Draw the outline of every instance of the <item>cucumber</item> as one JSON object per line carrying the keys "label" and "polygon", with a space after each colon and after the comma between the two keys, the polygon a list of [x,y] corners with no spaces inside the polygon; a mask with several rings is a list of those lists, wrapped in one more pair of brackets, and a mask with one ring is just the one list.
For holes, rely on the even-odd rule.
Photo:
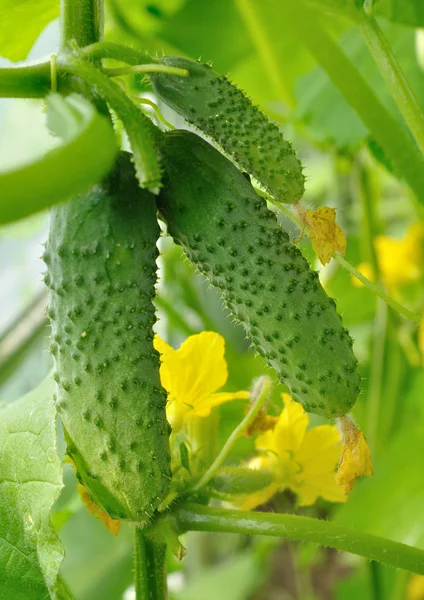
{"label": "cucumber", "polygon": [[170,459],[167,421],[165,412],[166,394],[160,383],[158,354],[154,349],[152,327],[156,319],[152,300],[155,293],[158,226],[154,196],[139,188],[129,154],[122,153],[119,157],[114,172],[103,182],[93,187],[90,191],[54,208],[51,217],[50,233],[44,256],[48,268],[45,278],[50,297],[48,309],[52,329],[50,350],[54,356],[57,404],[67,442],[67,451],[75,464],[80,481],[88,489],[91,499],[113,518],[140,521],[149,518],[165,495],[170,481]]}
{"label": "cucumber", "polygon": [[343,326],[333,299],[328,297],[319,282],[318,274],[312,270],[298,248],[290,242],[288,234],[281,229],[274,214],[267,208],[265,200],[256,193],[246,177],[228,160],[207,142],[193,133],[178,130],[164,135],[160,148],[165,172],[164,187],[158,199],[159,208],[167,223],[169,232],[184,249],[188,257],[221,293],[223,299],[237,321],[242,323],[255,349],[263,356],[290,390],[292,397],[303,405],[306,410],[330,418],[341,416],[350,410],[358,397],[360,379],[349,333]]}
{"label": "cucumber", "polygon": [[256,178],[275,199],[284,203],[295,203],[302,197],[304,190],[304,178],[301,165],[290,143],[285,140],[278,127],[267,118],[244,94],[225,77],[214,71],[210,66],[181,57],[163,57],[160,62],[167,65],[187,69],[190,73],[189,77],[179,77],[162,73],[151,74],[150,78],[154,91],[159,98],[189,122],[208,136],[228,154],[241,169]]}

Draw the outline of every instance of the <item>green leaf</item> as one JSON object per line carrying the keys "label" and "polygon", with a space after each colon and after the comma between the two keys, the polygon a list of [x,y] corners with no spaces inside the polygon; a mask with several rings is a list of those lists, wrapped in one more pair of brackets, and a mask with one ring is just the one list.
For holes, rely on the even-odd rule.
{"label": "green leaf", "polygon": [[69,198],[83,191],[100,180],[112,167],[116,151],[116,141],[112,126],[109,120],[98,113],[88,101],[76,95],[65,99],[55,93],[47,98],[48,123],[53,130],[63,138],[63,143],[56,148],[46,153],[44,157],[16,169],[0,172],[0,223],[8,223],[25,217]]}
{"label": "green leaf", "polygon": [[424,481],[422,475],[422,459],[424,452],[424,437],[422,427],[406,427],[395,439],[387,452],[376,464],[374,476],[361,481],[357,486],[346,504],[341,507],[336,518],[338,523],[417,547],[424,548],[424,521],[420,517],[424,500]]}
{"label": "green leaf", "polygon": [[59,0],[0,0],[0,55],[11,60],[16,61],[24,59],[38,36],[45,26],[59,16]]}
{"label": "green leaf", "polygon": [[63,550],[50,521],[50,511],[62,488],[62,468],[56,449],[56,432],[55,423],[56,411],[53,400],[53,383],[50,375],[34,390],[0,412],[0,598],[18,600],[39,600],[59,597],[55,591],[59,589],[58,574],[63,558]]}

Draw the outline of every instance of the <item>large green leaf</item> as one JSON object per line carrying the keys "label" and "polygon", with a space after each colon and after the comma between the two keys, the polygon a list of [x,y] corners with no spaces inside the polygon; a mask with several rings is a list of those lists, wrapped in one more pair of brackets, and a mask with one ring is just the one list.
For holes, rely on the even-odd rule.
{"label": "large green leaf", "polygon": [[31,47],[42,30],[46,25],[58,16],[59,12],[59,0],[0,0],[0,56],[16,61],[26,58]]}
{"label": "large green leaf", "polygon": [[51,129],[62,138],[63,143],[40,158],[26,165],[0,173],[0,223],[8,223],[25,217],[82,192],[100,180],[112,167],[116,151],[116,143],[112,125],[107,118],[99,114],[89,102],[80,96],[74,95],[65,99],[57,94],[51,94],[47,100],[48,123]]}
{"label": "large green leaf", "polygon": [[50,511],[62,488],[62,469],[56,450],[55,408],[52,395],[53,380],[49,377],[38,387],[0,412],[0,598],[18,600],[39,600],[63,597],[57,593],[59,569],[63,559],[63,550],[50,521]]}

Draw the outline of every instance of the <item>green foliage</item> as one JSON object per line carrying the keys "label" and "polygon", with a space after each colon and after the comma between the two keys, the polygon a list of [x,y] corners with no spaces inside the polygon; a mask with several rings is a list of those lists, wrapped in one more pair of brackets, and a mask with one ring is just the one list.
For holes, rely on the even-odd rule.
{"label": "green foliage", "polygon": [[61,465],[56,450],[55,408],[53,400],[53,382],[50,375],[40,386],[8,407],[0,410],[0,573],[0,597],[21,600],[39,600],[46,597],[63,598],[58,581],[58,574],[63,558],[63,550],[50,522],[50,511],[60,492],[62,485]]}
{"label": "green foliage", "polygon": [[59,12],[59,4],[58,0],[0,0],[0,56],[16,61],[24,59],[27,55],[31,47],[42,30],[45,26],[58,16]]}
{"label": "green foliage", "polygon": [[51,94],[47,101],[48,123],[53,132],[62,137],[63,141],[58,147],[48,152],[41,158],[21,167],[0,173],[1,203],[0,223],[8,223],[22,218],[65,200],[71,196],[84,191],[107,173],[112,166],[116,150],[115,138],[111,124],[106,118],[98,114],[89,102],[79,96],[70,96],[67,100],[56,94]]}

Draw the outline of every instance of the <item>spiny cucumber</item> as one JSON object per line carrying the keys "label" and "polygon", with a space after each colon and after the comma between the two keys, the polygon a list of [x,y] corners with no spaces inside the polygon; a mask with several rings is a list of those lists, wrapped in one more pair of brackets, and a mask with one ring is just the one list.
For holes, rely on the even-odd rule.
{"label": "spiny cucumber", "polygon": [[168,427],[165,414],[166,396],[159,379],[159,357],[153,346],[153,327],[155,316],[152,300],[155,293],[158,227],[154,196],[139,188],[129,154],[122,153],[119,158],[114,172],[103,182],[95,186],[88,192],[54,208],[51,217],[50,233],[44,256],[48,269],[45,280],[50,291],[49,314],[52,330],[51,351],[54,357],[57,402],[68,446],[68,453],[74,462],[81,482],[89,491],[92,500],[114,518],[140,521],[150,516],[164,496],[170,481],[170,465]]}
{"label": "spiny cucumber", "polygon": [[360,380],[349,334],[342,324],[333,299],[329,298],[321,286],[316,272],[312,271],[301,253],[278,224],[276,218],[240,171],[213,147],[195,134],[185,131],[174,131],[164,135],[161,150],[165,174],[164,187],[158,199],[160,209],[176,242],[183,246],[189,258],[220,292],[225,302],[237,320],[242,323],[255,348],[276,371],[279,377],[289,388],[293,398],[301,403],[306,410],[331,418],[346,414],[356,401]]}
{"label": "spiny cucumber", "polygon": [[187,69],[190,73],[189,77],[181,77],[160,73],[153,73],[150,77],[154,91],[160,99],[218,144],[236,163],[243,170],[255,177],[273,197],[284,203],[295,203],[302,197],[304,190],[304,178],[301,165],[290,143],[285,140],[278,127],[269,120],[244,94],[225,77],[214,71],[210,66],[181,57],[165,57],[160,61],[167,65]]}

